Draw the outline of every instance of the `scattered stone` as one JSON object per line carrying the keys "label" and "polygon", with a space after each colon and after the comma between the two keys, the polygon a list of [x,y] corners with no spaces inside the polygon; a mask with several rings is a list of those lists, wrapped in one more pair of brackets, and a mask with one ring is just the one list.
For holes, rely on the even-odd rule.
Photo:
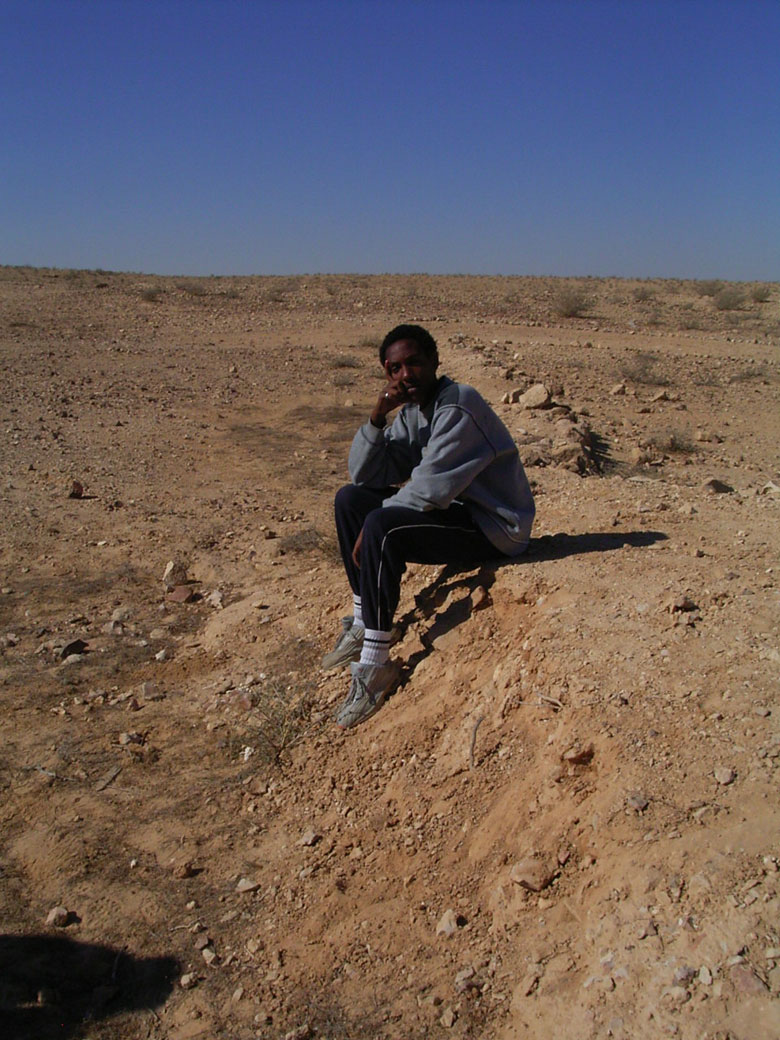
{"label": "scattered stone", "polygon": [[675,985],[668,988],[663,995],[663,1003],[670,1007],[678,1007],[687,1002],[691,996],[687,988],[679,985]]}
{"label": "scattered stone", "polygon": [[768,992],[768,988],[765,982],[746,964],[738,964],[732,966],[729,970],[729,976],[738,993],[745,995],[762,995]]}
{"label": "scattered stone", "polygon": [[530,410],[535,409],[540,409],[549,407],[551,399],[551,394],[549,389],[542,383],[537,383],[532,386],[521,395],[518,399],[518,403],[523,407]]}
{"label": "scattered stone", "polygon": [[171,602],[178,603],[186,603],[190,602],[194,599],[195,593],[192,587],[188,585],[178,585],[171,588],[167,595],[167,599]]}
{"label": "scattered stone", "polygon": [[246,877],[241,877],[236,886],[236,891],[240,893],[251,893],[257,891],[261,886],[259,882],[250,879]]}
{"label": "scattered stone", "polygon": [[72,480],[71,487],[68,498],[73,499],[80,499],[84,497],[85,489],[82,483],[77,480]]}
{"label": "scattered stone", "polygon": [[640,792],[632,792],[627,796],[626,803],[629,808],[641,813],[649,807],[649,800],[646,795]]}
{"label": "scattered stone", "polygon": [[711,985],[712,981],[712,974],[709,968],[705,965],[700,968],[697,977],[700,984],[707,986]]}
{"label": "scattered stone", "polygon": [[674,597],[668,601],[667,606],[668,612],[673,613],[690,612],[698,609],[697,605],[690,596],[683,594]]}
{"label": "scattered stone", "polygon": [[305,847],[309,847],[314,846],[317,842],[321,840],[321,835],[312,829],[308,829],[299,840],[298,844]]}
{"label": "scattered stone", "polygon": [[181,880],[193,877],[198,872],[191,861],[185,861],[181,863],[173,865],[172,870],[173,876],[177,879]]}
{"label": "scattered stone", "polygon": [[177,586],[185,585],[189,581],[186,561],[180,558],[174,558],[167,563],[163,575],[162,580],[167,589],[171,590]]}
{"label": "scattered stone", "polygon": [[541,964],[536,963],[532,964],[517,987],[515,992],[519,995],[525,997],[529,996],[535,991],[542,976],[543,969]]}
{"label": "scattered stone", "polygon": [[448,909],[441,917],[436,927],[436,934],[450,937],[458,931],[458,917],[452,909]]}
{"label": "scattered stone", "polygon": [[155,659],[159,662],[163,662],[167,660],[169,656],[169,651],[165,648],[164,648],[155,654]]}
{"label": "scattered stone", "polygon": [[206,964],[210,966],[214,964],[217,959],[217,955],[212,946],[206,945],[201,951],[202,958]]}
{"label": "scattered stone", "polygon": [[72,656],[79,656],[85,654],[88,647],[88,643],[81,639],[76,639],[65,645],[60,652],[60,657],[64,660]]}
{"label": "scattered stone", "polygon": [[470,596],[471,607],[473,611],[477,611],[485,609],[492,604],[492,599],[488,591],[485,587],[480,585],[474,589]]}
{"label": "scattered stone", "polygon": [[621,383],[616,384],[610,389],[610,394],[614,396],[621,396],[626,394],[627,387],[625,383],[621,382]]}
{"label": "scattered stone", "polygon": [[49,912],[46,919],[46,925],[61,928],[65,927],[69,924],[71,917],[70,913],[65,907],[60,905],[52,908]]}
{"label": "scattered stone", "polygon": [[654,920],[650,919],[641,926],[636,937],[641,940],[650,937],[654,937],[658,935],[658,929]]}
{"label": "scattered stone", "polygon": [[526,858],[515,863],[510,870],[510,879],[528,891],[541,892],[551,884],[555,877],[555,873],[551,866],[541,857],[534,856]]}
{"label": "scattered stone", "polygon": [[460,994],[472,990],[481,991],[482,985],[477,979],[475,970],[472,966],[468,966],[457,973],[454,980],[454,986],[456,993]]}
{"label": "scattered stone", "polygon": [[451,1006],[448,1006],[441,1015],[439,1021],[444,1028],[451,1028],[457,1020],[457,1014]]}
{"label": "scattered stone", "polygon": [[703,489],[711,494],[725,494],[734,492],[734,488],[726,483],[717,479],[713,478],[703,483]]}
{"label": "scattered stone", "polygon": [[213,590],[206,598],[206,603],[210,606],[216,609],[223,609],[224,601],[223,593],[219,590]]}
{"label": "scattered stone", "polygon": [[194,948],[200,951],[212,943],[207,931],[204,930],[197,933],[194,942]]}
{"label": "scattered stone", "polygon": [[194,988],[198,983],[198,977],[196,973],[190,972],[191,973],[186,973],[181,976],[179,982],[181,988],[187,990]]}
{"label": "scattered stone", "polygon": [[561,759],[570,765],[586,766],[590,764],[594,756],[595,752],[594,746],[591,744],[586,747],[576,746],[569,749],[561,755]]}
{"label": "scattered stone", "polygon": [[732,783],[736,778],[736,773],[733,769],[726,767],[719,767],[715,769],[713,774],[719,785],[726,786]]}

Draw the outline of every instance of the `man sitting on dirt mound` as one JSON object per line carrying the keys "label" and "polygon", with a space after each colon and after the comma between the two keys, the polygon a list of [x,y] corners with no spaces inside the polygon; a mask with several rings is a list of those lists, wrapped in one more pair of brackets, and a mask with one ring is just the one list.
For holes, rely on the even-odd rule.
{"label": "man sitting on dirt mound", "polygon": [[[336,494],[335,515],[341,553],[354,600],[354,615],[343,620],[343,630],[334,650],[322,659],[325,670],[351,663],[352,685],[336,720],[343,729],[354,726],[373,716],[398,680],[401,666],[389,659],[394,614],[399,601],[401,578],[408,562],[474,565],[498,556],[519,556],[527,547],[535,511],[533,497],[514,442],[504,424],[475,389],[436,374],[439,362],[436,343],[429,332],[417,325],[399,325],[386,336],[378,352],[388,381],[368,420],[356,433],[349,455],[350,483]],[[386,416],[400,406],[404,406],[388,429]]]}

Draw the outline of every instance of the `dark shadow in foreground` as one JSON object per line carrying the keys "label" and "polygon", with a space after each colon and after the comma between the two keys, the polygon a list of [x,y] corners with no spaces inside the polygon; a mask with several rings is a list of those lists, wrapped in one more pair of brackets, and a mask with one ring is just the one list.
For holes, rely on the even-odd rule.
{"label": "dark shadow in foreground", "polygon": [[8,1040],[66,1040],[81,1036],[89,1024],[118,1014],[157,1007],[167,999],[179,969],[178,963],[173,957],[139,958],[119,949],[76,941],[65,937],[49,935],[4,935],[0,936],[0,1033]]}
{"label": "dark shadow in foreground", "polygon": [[412,656],[403,668],[403,682],[411,675],[416,667],[429,653],[435,640],[467,620],[471,613],[471,604],[468,598],[457,599],[441,612],[436,611],[454,590],[462,587],[472,593],[480,586],[487,590],[494,584],[497,570],[509,567],[521,567],[525,564],[557,560],[572,556],[596,552],[608,552],[627,548],[646,548],[667,539],[667,535],[657,531],[633,531],[629,532],[597,532],[571,535],[563,533],[532,538],[526,553],[518,557],[502,557],[485,561],[477,571],[472,567],[465,571],[454,565],[446,565],[436,579],[415,597],[415,607],[398,620],[398,624],[404,630],[415,621],[435,615],[432,625],[422,638],[425,648]]}

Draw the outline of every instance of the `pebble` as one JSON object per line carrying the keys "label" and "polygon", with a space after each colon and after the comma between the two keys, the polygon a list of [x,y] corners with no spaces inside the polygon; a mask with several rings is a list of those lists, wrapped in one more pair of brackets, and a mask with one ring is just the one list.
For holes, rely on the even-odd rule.
{"label": "pebble", "polygon": [[249,893],[257,891],[261,886],[259,882],[250,879],[246,877],[241,877],[236,886],[236,891],[240,893]]}
{"label": "pebble", "polygon": [[60,928],[68,926],[70,918],[70,912],[63,906],[54,906],[49,912],[46,919],[46,925]]}
{"label": "pebble", "polygon": [[703,483],[703,489],[711,494],[725,494],[734,492],[734,488],[726,483],[717,479],[713,478]]}
{"label": "pebble", "polygon": [[194,599],[194,592],[191,586],[187,585],[176,585],[169,590],[167,597],[169,601],[177,603],[188,603]]}
{"label": "pebble", "polygon": [[532,386],[519,397],[517,402],[523,407],[530,410],[535,409],[545,408],[550,404],[551,396],[550,390],[543,383],[537,383]]}
{"label": "pebble", "polygon": [[744,995],[760,995],[767,993],[767,987],[763,980],[758,977],[748,965],[741,964],[731,966],[729,972],[730,978],[738,992]]}
{"label": "pebble", "polygon": [[439,1021],[442,1026],[446,1028],[451,1028],[457,1020],[457,1014],[451,1006],[448,1006],[440,1016]]}
{"label": "pebble", "polygon": [[736,778],[736,773],[733,769],[725,767],[719,767],[715,769],[713,774],[718,784],[725,786],[731,784]]}
{"label": "pebble", "polygon": [[452,936],[458,929],[458,918],[453,909],[448,909],[441,917],[436,927],[436,934],[448,937]]}
{"label": "pebble", "polygon": [[170,589],[176,586],[184,585],[188,582],[187,563],[181,558],[174,558],[167,563],[162,578],[163,583]]}
{"label": "pebble", "polygon": [[192,972],[190,973],[186,973],[181,976],[179,982],[181,988],[187,990],[194,988],[198,983],[198,977],[196,973]]}
{"label": "pebble", "polygon": [[305,847],[310,847],[315,845],[322,837],[314,829],[308,829],[299,840],[298,844]]}
{"label": "pebble", "polygon": [[207,965],[213,965],[217,958],[217,955],[212,946],[206,946],[201,951],[202,958]]}
{"label": "pebble", "polygon": [[546,861],[539,857],[529,857],[515,863],[510,870],[510,879],[527,890],[534,892],[540,892],[550,885],[554,878],[554,871]]}

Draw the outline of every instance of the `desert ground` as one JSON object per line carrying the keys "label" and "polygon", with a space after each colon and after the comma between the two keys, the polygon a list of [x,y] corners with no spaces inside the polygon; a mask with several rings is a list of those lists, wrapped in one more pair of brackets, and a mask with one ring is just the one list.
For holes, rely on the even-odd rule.
{"label": "desert ground", "polygon": [[[190,278],[0,267],[2,527],[0,531],[0,1009],[8,1040],[401,1038],[775,1040],[780,1034],[780,642],[780,459],[780,286],[654,280],[381,276]],[[470,570],[412,565],[403,582],[400,687],[373,719],[345,734],[331,721],[348,688],[348,673],[319,670],[351,606],[332,531],[332,496],[347,478],[347,447],[383,385],[377,343],[400,320],[423,323],[439,341],[442,372],[478,388],[515,436],[535,491],[538,514],[528,555]]]}

